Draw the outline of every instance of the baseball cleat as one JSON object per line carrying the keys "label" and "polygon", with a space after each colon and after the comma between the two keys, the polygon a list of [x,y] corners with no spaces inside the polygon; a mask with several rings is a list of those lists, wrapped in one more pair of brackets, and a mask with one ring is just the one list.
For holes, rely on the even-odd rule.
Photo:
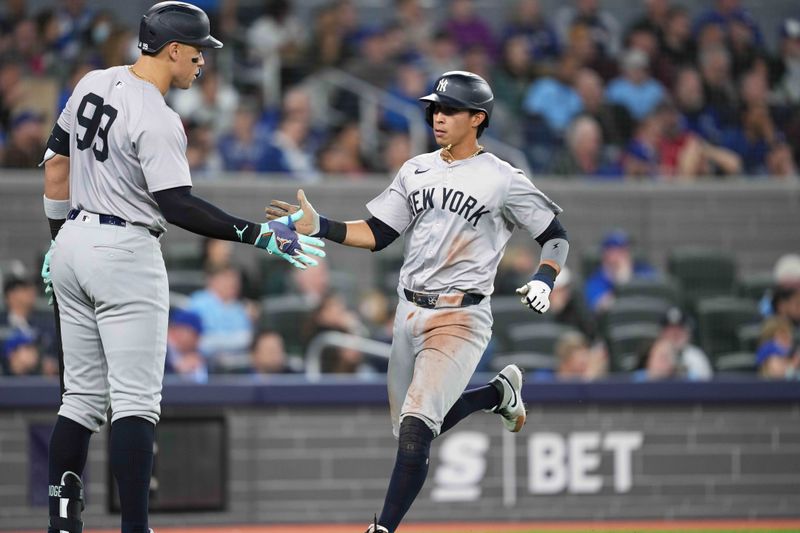
{"label": "baseball cleat", "polygon": [[499,383],[503,391],[500,403],[491,411],[501,415],[503,423],[506,429],[512,432],[519,432],[525,424],[526,418],[526,412],[524,404],[521,397],[521,390],[523,382],[523,371],[516,365],[512,364],[507,366],[503,369],[492,379],[490,383]]}

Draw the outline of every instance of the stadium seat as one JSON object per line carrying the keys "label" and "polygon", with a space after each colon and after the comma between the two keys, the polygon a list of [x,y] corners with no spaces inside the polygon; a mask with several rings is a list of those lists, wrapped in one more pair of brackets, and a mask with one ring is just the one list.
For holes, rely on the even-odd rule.
{"label": "stadium seat", "polygon": [[286,295],[288,296],[267,297],[262,300],[262,315],[260,324],[262,328],[275,330],[283,336],[285,346],[287,353],[301,353],[303,348],[302,344],[303,340],[304,329],[315,306],[309,301],[297,295]]}
{"label": "stadium seat", "polygon": [[696,302],[703,298],[733,294],[736,280],[736,265],[733,257],[727,252],[702,248],[683,248],[671,251],[668,258],[668,272],[676,279],[680,286],[683,294],[687,299],[684,303],[694,311]]}
{"label": "stadium seat", "polygon": [[615,292],[618,298],[625,298],[634,296],[655,298],[663,300],[675,305],[680,305],[681,301],[681,296],[679,288],[675,280],[665,276],[661,276],[653,278],[636,278],[617,288]]}
{"label": "stadium seat", "polygon": [[764,296],[766,292],[772,288],[774,284],[774,280],[771,273],[760,273],[742,276],[738,283],[738,293],[741,297],[750,299],[758,302]]}
{"label": "stadium seat", "polygon": [[659,298],[643,296],[627,296],[629,297],[617,298],[609,309],[602,318],[602,325],[605,332],[609,331],[609,329],[615,326],[634,323],[643,323],[658,324],[661,320],[671,305],[669,301]]}
{"label": "stadium seat", "polygon": [[746,351],[744,352],[735,352],[719,355],[714,362],[715,369],[719,372],[732,372],[755,373],[757,370],[755,353]]}
{"label": "stadium seat", "polygon": [[753,323],[751,324],[745,324],[739,327],[736,332],[739,350],[755,353],[758,347],[761,330],[761,323]]}
{"label": "stadium seat", "polygon": [[259,258],[260,282],[260,295],[265,296],[282,295],[287,293],[289,289],[289,282],[291,278],[291,273],[294,268],[285,261],[277,260],[274,257],[264,254]]}
{"label": "stadium seat", "polygon": [[201,270],[168,270],[168,276],[170,291],[186,295],[191,295],[194,291],[205,289],[205,273]]}
{"label": "stadium seat", "polygon": [[721,296],[700,300],[697,304],[698,329],[700,345],[714,362],[718,355],[740,351],[738,334],[739,328],[745,325],[758,323],[760,319],[756,303],[750,300],[726,296]]}
{"label": "stadium seat", "polygon": [[533,324],[552,321],[553,315],[546,313],[541,315],[533,312],[525,308],[521,302],[519,296],[499,296],[491,298],[491,305],[493,317],[493,338],[499,345],[499,351],[507,351],[511,350],[508,332],[509,328],[517,324]]}
{"label": "stadium seat", "polygon": [[635,369],[646,348],[658,337],[661,328],[658,324],[637,322],[620,324],[610,327],[606,336],[610,354],[611,370],[616,371],[629,371]]}
{"label": "stadium seat", "polygon": [[577,332],[576,329],[570,326],[554,322],[532,322],[528,323],[519,323],[510,326],[507,331],[510,350],[517,352],[533,352],[547,354],[554,354],[556,345],[561,336],[568,332]]}
{"label": "stadium seat", "polygon": [[168,270],[203,270],[201,244],[197,241],[192,241],[190,242],[170,242],[168,246],[163,247],[163,254],[165,265]]}

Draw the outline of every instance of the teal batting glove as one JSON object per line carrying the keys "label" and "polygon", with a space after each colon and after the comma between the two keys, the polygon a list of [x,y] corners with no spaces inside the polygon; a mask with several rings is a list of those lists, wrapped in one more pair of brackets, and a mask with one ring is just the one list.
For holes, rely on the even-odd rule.
{"label": "teal batting glove", "polygon": [[318,262],[307,254],[325,258],[325,252],[319,248],[325,247],[324,241],[315,238],[297,234],[292,228],[294,221],[293,216],[283,217],[286,222],[275,220],[261,224],[260,233],[254,244],[255,246],[280,257],[299,269],[304,270],[309,266],[317,266]]}
{"label": "teal batting glove", "polygon": [[44,292],[48,299],[48,305],[53,305],[53,287],[50,269],[50,263],[51,257],[55,243],[54,240],[51,240],[50,246],[44,257],[41,272],[41,277],[45,288]]}

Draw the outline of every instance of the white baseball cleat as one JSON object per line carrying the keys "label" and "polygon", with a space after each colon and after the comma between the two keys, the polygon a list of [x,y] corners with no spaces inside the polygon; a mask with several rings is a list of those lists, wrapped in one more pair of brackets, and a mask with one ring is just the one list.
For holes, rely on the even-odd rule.
{"label": "white baseball cleat", "polygon": [[521,390],[523,382],[523,371],[516,365],[512,364],[507,366],[503,369],[492,379],[490,383],[499,383],[503,391],[500,403],[491,411],[501,415],[505,428],[511,432],[519,432],[525,424],[526,418],[526,412],[524,404],[521,397]]}

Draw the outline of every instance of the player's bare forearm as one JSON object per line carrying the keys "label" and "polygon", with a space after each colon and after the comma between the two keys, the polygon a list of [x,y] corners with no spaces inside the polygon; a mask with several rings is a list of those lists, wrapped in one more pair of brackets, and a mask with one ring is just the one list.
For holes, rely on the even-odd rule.
{"label": "player's bare forearm", "polygon": [[345,222],[346,228],[346,233],[345,238],[342,244],[353,247],[364,248],[369,250],[373,250],[376,244],[374,235],[371,229],[365,220],[360,220],[358,221],[353,221]]}
{"label": "player's bare forearm", "polygon": [[69,164],[69,157],[57,154],[45,162],[45,171],[44,196],[52,200],[67,200],[69,197],[69,173],[70,169]]}

